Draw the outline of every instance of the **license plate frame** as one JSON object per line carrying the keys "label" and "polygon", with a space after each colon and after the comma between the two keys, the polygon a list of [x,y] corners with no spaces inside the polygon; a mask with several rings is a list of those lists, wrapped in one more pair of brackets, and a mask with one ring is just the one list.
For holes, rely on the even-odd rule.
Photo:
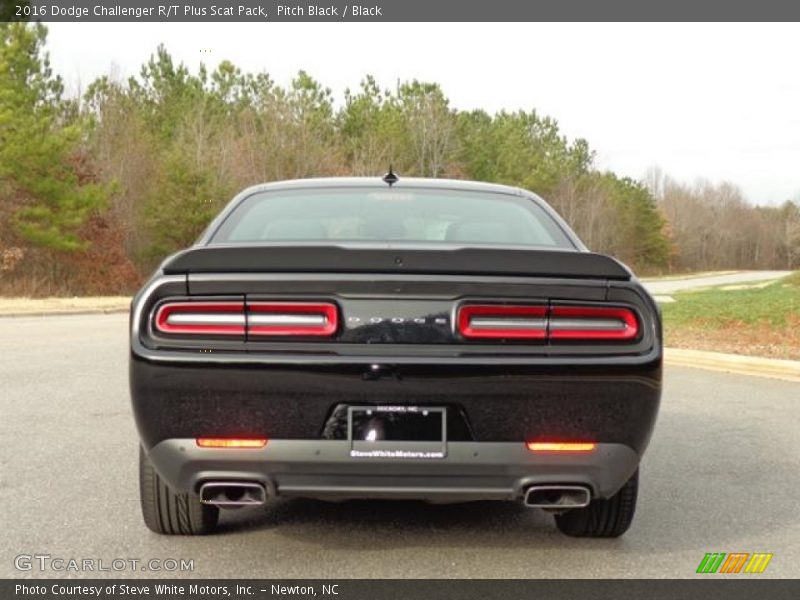
{"label": "license plate frame", "polygon": [[[390,459],[441,459],[446,457],[447,447],[447,408],[442,406],[369,405],[363,406],[349,406],[347,413],[347,431],[351,458]],[[363,434],[365,418],[375,420],[383,426],[390,424],[396,425],[405,418],[410,426],[413,420],[421,428],[424,439],[368,439]],[[384,435],[397,438],[396,432],[384,431]],[[439,431],[440,424],[440,435],[435,434]]]}

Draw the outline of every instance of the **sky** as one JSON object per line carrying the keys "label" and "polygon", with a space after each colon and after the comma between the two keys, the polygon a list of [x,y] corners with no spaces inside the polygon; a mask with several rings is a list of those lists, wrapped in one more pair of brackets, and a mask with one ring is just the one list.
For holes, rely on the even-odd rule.
{"label": "sky", "polygon": [[98,76],[111,73],[121,77],[135,75],[161,42],[175,58],[195,70],[202,61],[212,67],[225,58],[248,72],[268,72],[277,83],[287,85],[300,68],[307,71],[342,99],[345,88],[356,88],[366,74],[374,75],[382,87],[395,87],[397,80],[417,79],[439,83],[455,109],[534,110],[555,118],[568,138],[584,137],[596,152],[598,167],[641,180],[652,166],[685,183],[729,181],[740,187],[750,202],[773,205],[800,195],[800,24],[700,24],[404,23],[51,23],[48,44],[52,65],[74,93]]}

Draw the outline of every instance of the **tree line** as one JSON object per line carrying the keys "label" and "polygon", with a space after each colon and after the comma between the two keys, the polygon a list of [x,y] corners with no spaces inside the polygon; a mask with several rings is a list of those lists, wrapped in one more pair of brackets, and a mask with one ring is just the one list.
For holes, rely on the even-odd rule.
{"label": "tree line", "polygon": [[585,139],[567,139],[554,119],[534,111],[455,111],[439,84],[416,81],[402,82],[388,91],[368,76],[338,103],[329,89],[303,71],[284,87],[264,73],[247,73],[226,60],[213,70],[202,67],[195,73],[175,62],[165,47],[159,47],[137,75],[123,81],[106,75],[94,81],[78,95],[66,96],[61,79],[51,71],[45,50],[46,30],[42,25],[0,23],[0,294],[119,293],[133,290],[164,256],[192,242],[216,213],[239,190],[254,183],[303,177],[383,174],[390,163],[402,175],[477,179],[523,187],[544,196],[593,250],[614,255],[642,273],[721,268],[795,268],[800,261],[800,206],[790,201],[779,207],[753,206],[732,184],[685,186],[655,170],[639,181],[596,168],[595,154]]}

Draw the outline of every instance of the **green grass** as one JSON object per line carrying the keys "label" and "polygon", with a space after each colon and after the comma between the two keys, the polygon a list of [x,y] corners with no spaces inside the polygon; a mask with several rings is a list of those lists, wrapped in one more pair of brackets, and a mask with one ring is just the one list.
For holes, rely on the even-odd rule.
{"label": "green grass", "polygon": [[716,288],[693,292],[685,292],[672,294],[676,302],[662,305],[665,326],[670,327],[689,326],[714,329],[742,325],[768,325],[774,327],[784,327],[800,319],[800,270],[787,277],[765,287],[737,290],[724,290]]}
{"label": "green grass", "polygon": [[781,280],[781,283],[787,284],[793,286],[800,288],[800,271],[796,271],[792,273],[792,274]]}

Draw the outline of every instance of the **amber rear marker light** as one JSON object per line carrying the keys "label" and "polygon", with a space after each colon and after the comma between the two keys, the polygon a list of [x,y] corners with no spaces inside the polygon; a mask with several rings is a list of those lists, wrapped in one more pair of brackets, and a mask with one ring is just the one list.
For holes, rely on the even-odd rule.
{"label": "amber rear marker light", "polygon": [[596,448],[596,443],[590,442],[527,442],[527,446],[530,451],[537,452],[593,452]]}
{"label": "amber rear marker light", "polygon": [[197,438],[196,442],[199,447],[208,448],[261,448],[266,447],[268,440],[265,438]]}

